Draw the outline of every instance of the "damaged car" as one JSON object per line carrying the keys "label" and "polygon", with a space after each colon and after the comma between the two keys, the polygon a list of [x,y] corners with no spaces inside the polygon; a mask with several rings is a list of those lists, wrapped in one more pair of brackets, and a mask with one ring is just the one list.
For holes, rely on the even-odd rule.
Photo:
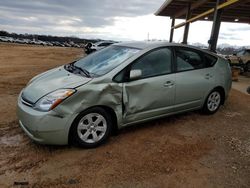
{"label": "damaged car", "polygon": [[200,109],[207,114],[214,114],[225,101],[231,88],[231,71],[227,60],[209,52],[187,45],[159,42],[134,42],[114,44],[86,57],[43,73],[33,78],[21,92],[18,99],[17,113],[20,126],[29,137],[36,142],[44,144],[63,145],[73,142],[83,147],[88,148],[96,147],[105,142],[114,130],[118,130],[124,127],[175,114]]}

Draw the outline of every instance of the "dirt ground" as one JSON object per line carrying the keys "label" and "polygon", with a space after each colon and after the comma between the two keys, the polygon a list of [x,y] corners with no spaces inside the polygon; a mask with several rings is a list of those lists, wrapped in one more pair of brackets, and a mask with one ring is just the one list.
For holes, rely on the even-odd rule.
{"label": "dirt ground", "polygon": [[244,76],[240,75],[239,78],[239,80],[235,82],[233,82],[232,87],[237,90],[243,93],[248,94],[248,88],[250,88],[250,72],[249,74],[248,72],[249,76]]}
{"label": "dirt ground", "polygon": [[193,112],[170,117],[121,130],[117,136],[113,136],[106,144],[98,148],[89,150],[68,146],[63,147],[38,145],[32,142],[19,127],[15,112],[17,96],[30,78],[46,70],[71,61],[83,55],[83,49],[29,46],[8,44],[0,44],[0,187],[119,187],[219,187],[250,187],[250,96],[233,89],[226,103],[215,115],[209,116],[202,115],[198,112]]}

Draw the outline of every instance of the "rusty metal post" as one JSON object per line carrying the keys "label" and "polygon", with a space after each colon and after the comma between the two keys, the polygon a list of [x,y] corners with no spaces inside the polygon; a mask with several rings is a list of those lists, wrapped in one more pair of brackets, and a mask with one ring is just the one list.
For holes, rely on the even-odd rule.
{"label": "rusty metal post", "polygon": [[219,6],[220,2],[224,2],[224,0],[223,1],[221,0],[217,0],[215,10],[214,12],[213,23],[210,39],[208,42],[209,44],[209,50],[213,51],[214,53],[216,50],[219,34],[221,22],[222,9],[217,10],[219,9],[217,7]]}
{"label": "rusty metal post", "polygon": [[175,17],[172,17],[172,20],[170,33],[170,37],[169,41],[170,43],[173,42],[174,28],[173,28],[175,24]]}
{"label": "rusty metal post", "polygon": [[[187,44],[187,42],[189,30],[190,23],[189,22],[185,24],[185,26],[183,38],[183,44]],[[186,17],[186,21],[190,19],[191,15],[191,3],[188,3],[188,7]]]}

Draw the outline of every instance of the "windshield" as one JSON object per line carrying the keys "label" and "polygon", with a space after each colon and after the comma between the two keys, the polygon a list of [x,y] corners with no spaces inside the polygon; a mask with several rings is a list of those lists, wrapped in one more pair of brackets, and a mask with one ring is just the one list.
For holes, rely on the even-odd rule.
{"label": "windshield", "polygon": [[81,59],[74,63],[74,65],[88,72],[92,75],[100,76],[105,74],[117,67],[119,65],[127,59],[129,58],[139,51],[139,49],[132,48],[120,46],[111,46],[96,52],[86,57]]}

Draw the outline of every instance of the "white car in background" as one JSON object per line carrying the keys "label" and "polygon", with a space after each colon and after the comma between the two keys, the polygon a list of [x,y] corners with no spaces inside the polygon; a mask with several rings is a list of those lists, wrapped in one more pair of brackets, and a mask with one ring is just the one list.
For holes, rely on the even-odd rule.
{"label": "white car in background", "polygon": [[92,43],[88,43],[85,47],[85,53],[88,54],[92,53],[92,52],[100,50],[111,45],[115,43],[116,42],[108,41],[98,41],[100,42]]}
{"label": "white car in background", "polygon": [[14,39],[12,37],[0,36],[0,41],[3,42],[14,42]]}
{"label": "white car in background", "polygon": [[101,41],[99,42],[93,43],[91,48],[92,48],[93,51],[97,51],[111,45],[112,44],[114,44],[114,42],[108,41]]}

